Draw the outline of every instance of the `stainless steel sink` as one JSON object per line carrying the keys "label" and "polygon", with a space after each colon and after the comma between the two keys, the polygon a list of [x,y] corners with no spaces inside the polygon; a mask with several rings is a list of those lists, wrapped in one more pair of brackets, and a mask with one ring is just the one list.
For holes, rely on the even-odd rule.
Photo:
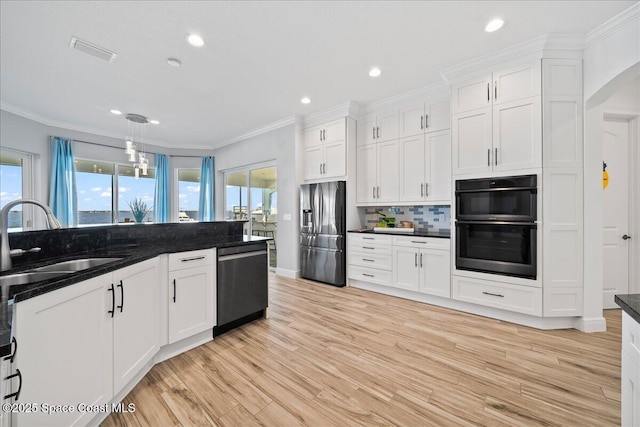
{"label": "stainless steel sink", "polygon": [[72,273],[83,270],[96,267],[108,263],[120,260],[121,258],[82,258],[84,259],[79,259],[60,262],[55,264],[48,265],[30,270],[32,272],[49,272],[68,273]]}
{"label": "stainless steel sink", "polygon": [[64,272],[58,271],[56,272],[26,272],[13,274],[0,277],[0,286],[11,286],[27,284],[34,283],[66,275],[72,272]]}

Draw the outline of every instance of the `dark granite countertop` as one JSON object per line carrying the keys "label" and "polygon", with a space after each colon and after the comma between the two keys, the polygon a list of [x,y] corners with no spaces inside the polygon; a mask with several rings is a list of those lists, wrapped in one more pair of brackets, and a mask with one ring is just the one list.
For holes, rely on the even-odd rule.
{"label": "dark granite countertop", "polygon": [[637,322],[640,323],[640,294],[623,294],[615,296],[615,302],[629,315]]}
{"label": "dark granite countertop", "polygon": [[56,255],[52,250],[48,257],[17,265],[10,270],[0,273],[1,276],[22,272],[45,265],[52,264],[68,260],[91,257],[113,257],[122,259],[92,268],[34,283],[13,286],[9,286],[8,290],[2,289],[2,292],[8,292],[8,303],[0,304],[0,357],[4,357],[11,353],[11,324],[13,304],[102,275],[155,257],[162,254],[182,252],[203,249],[229,247],[267,241],[272,238],[253,236],[230,236],[218,235],[213,239],[206,235],[201,238],[194,238],[190,236],[184,239],[176,239],[175,232],[171,230],[172,235],[165,239],[156,237],[151,241],[142,242],[138,241],[128,244],[121,242],[114,242],[113,246],[107,244],[100,248],[87,249],[68,255],[60,255],[70,248],[62,247]]}
{"label": "dark granite countertop", "polygon": [[364,230],[350,230],[347,232],[354,233],[384,234],[388,235],[403,236],[427,237],[442,238],[450,239],[450,230],[417,230],[412,233],[398,232],[382,232],[374,231],[370,229],[366,229]]}

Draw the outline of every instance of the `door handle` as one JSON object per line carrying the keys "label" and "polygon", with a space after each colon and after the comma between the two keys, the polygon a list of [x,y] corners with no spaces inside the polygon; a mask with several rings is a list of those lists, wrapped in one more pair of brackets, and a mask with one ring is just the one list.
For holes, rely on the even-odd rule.
{"label": "door handle", "polygon": [[320,174],[322,174],[322,163],[319,164]]}
{"label": "door handle", "polygon": [[376,127],[376,136],[379,140],[379,127]]}
{"label": "door handle", "polygon": [[494,84],[494,99],[497,100],[497,92],[498,88],[497,81],[495,81]]}
{"label": "door handle", "polygon": [[117,307],[120,311],[121,314],[123,312],[124,298],[123,281],[121,280],[117,287],[120,288],[121,298],[121,304]]}
{"label": "door handle", "polygon": [[494,163],[497,167],[498,164],[498,148],[495,148],[495,152]]}
{"label": "door handle", "polygon": [[176,279],[174,279],[173,282],[173,301],[175,304],[176,300]]}
{"label": "door handle", "polygon": [[326,163],[323,163],[323,173],[326,174]]}
{"label": "door handle", "polygon": [[322,141],[322,130],[320,130],[319,133],[319,140]]}
{"label": "door handle", "polygon": [[491,153],[491,149],[487,149],[487,166],[491,166],[490,159]]}
{"label": "door handle", "polygon": [[374,198],[376,198],[375,191],[375,186],[373,186],[372,189],[372,198],[376,199]]}
{"label": "door handle", "polygon": [[375,126],[373,127],[372,128],[372,135],[373,139],[377,139],[376,138],[375,132],[376,128]]}
{"label": "door handle", "polygon": [[380,198],[380,189],[378,185],[377,190],[377,198]]}
{"label": "door handle", "polygon": [[421,130],[424,129],[424,116],[421,115]]}
{"label": "door handle", "polygon": [[427,183],[425,183],[425,197],[428,197],[429,195],[428,188],[429,190],[429,184]]}
{"label": "door handle", "polygon": [[425,129],[428,129],[428,114],[425,114]]}
{"label": "door handle", "polygon": [[111,292],[111,296],[112,302],[111,310],[108,311],[108,315],[109,313],[113,319],[115,311],[115,291],[114,286],[112,283],[110,287],[107,292]]}
{"label": "door handle", "polygon": [[631,236],[630,236],[626,234],[622,236],[623,241],[624,240],[628,240],[631,239]]}
{"label": "door handle", "polygon": [[12,354],[10,356],[10,363],[13,363],[16,355],[18,346],[17,341],[15,337],[12,337],[11,344],[12,344],[16,345],[14,346]]}
{"label": "door handle", "polygon": [[421,183],[421,197],[424,197],[424,185],[425,184]]}
{"label": "door handle", "polygon": [[416,268],[418,266],[417,259],[417,253],[414,253],[414,262]]}
{"label": "door handle", "polygon": [[420,268],[424,267],[423,266],[423,255],[424,254],[420,253]]}
{"label": "door handle", "polygon": [[487,83],[487,101],[490,102],[490,83]]}
{"label": "door handle", "polygon": [[19,382],[18,389],[17,391],[4,396],[3,399],[9,399],[13,397],[15,397],[15,401],[18,401],[21,392],[22,384],[22,375],[20,370],[16,368],[16,373],[8,376],[4,379],[8,380],[17,377],[19,378]]}

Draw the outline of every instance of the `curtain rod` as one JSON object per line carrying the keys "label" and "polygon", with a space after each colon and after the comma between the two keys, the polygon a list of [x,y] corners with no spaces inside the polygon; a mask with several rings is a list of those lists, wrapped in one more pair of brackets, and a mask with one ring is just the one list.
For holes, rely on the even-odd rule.
{"label": "curtain rod", "polygon": [[[82,143],[87,144],[101,146],[109,148],[116,149],[120,150],[120,147],[117,147],[105,144],[93,142],[84,141],[75,139],[73,139],[73,141]],[[182,155],[166,155],[169,157],[193,158],[197,158],[208,157],[206,156],[188,156]],[[150,154],[156,155],[160,153],[158,153],[145,150],[145,153]]]}

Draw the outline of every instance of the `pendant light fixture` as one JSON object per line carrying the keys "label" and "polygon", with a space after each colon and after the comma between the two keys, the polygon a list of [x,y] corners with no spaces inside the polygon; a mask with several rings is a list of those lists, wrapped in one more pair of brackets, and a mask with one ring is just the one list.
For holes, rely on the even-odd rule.
{"label": "pendant light fixture", "polygon": [[[124,117],[128,120],[128,135],[125,140],[126,147],[125,152],[128,156],[128,160],[134,163],[134,169],[135,179],[139,178],[141,169],[143,177],[148,175],[148,158],[147,160],[143,142],[144,136],[144,129],[149,120],[144,116],[137,114],[128,114]],[[139,129],[139,141],[140,147],[136,153],[136,146],[134,143],[134,131],[137,126]],[[136,154],[137,154],[138,163],[136,163]]]}

